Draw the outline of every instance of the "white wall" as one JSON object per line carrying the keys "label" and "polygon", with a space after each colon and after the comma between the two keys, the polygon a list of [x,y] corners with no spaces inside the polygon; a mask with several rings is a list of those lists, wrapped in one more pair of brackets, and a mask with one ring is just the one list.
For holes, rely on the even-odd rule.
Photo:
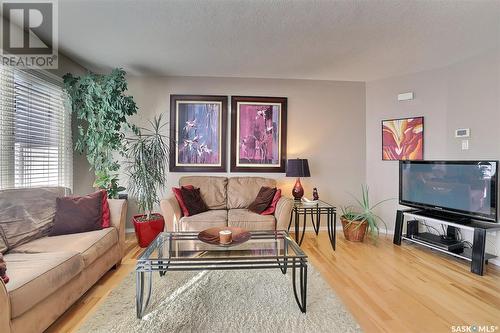
{"label": "white wall", "polygon": [[[289,158],[309,158],[312,177],[303,180],[306,196],[311,197],[312,187],[317,187],[321,198],[337,205],[345,204],[350,201],[349,192],[356,191],[365,180],[365,84],[360,82],[343,82],[300,80],[251,79],[235,78],[174,77],[128,77],[129,87],[128,93],[133,96],[139,107],[138,115],[132,118],[133,123],[144,125],[157,114],[162,114],[169,120],[170,94],[204,94],[266,96],[279,96],[288,97],[287,153]],[[279,184],[290,197],[294,179],[284,178],[284,174],[260,174],[252,173],[246,175],[271,177],[279,179]],[[169,173],[166,188],[166,195],[170,195],[170,187],[178,185],[178,179],[186,173]],[[89,185],[85,177],[82,182],[76,182],[74,187],[82,189]],[[245,175],[241,173],[217,173],[217,175],[235,176]],[[230,132],[228,123],[228,164],[229,152]],[[137,210],[132,203],[129,215]],[[208,173],[198,173],[203,176]]]}
{"label": "white wall", "polygon": [[[366,83],[366,177],[375,201],[387,198],[398,198],[398,161],[381,161],[381,120],[395,118],[413,116],[424,116],[424,158],[429,160],[436,159],[500,159],[500,50],[496,49],[444,68],[370,82]],[[393,231],[397,203],[397,199],[382,206],[379,213],[389,225],[389,229]],[[453,137],[456,128],[471,128],[470,150],[462,151],[460,140]],[[413,91],[416,98],[412,101],[397,102],[397,93]],[[496,248],[500,250],[500,236],[495,239],[490,237],[488,250],[493,252],[496,242]]]}

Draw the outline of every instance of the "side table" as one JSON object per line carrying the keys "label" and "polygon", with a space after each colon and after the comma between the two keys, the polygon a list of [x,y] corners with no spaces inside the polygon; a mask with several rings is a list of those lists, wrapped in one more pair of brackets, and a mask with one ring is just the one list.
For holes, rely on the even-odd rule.
{"label": "side table", "polygon": [[[321,216],[326,214],[328,233],[330,242],[334,252],[336,248],[336,207],[330,204],[320,200],[319,200],[313,204],[309,204],[299,201],[294,201],[294,206],[291,213],[288,229],[289,231],[293,220],[294,222],[294,237],[297,244],[301,245],[304,239],[307,216],[310,216],[314,231],[318,236],[321,220]],[[300,217],[302,217],[303,224],[302,227],[302,231],[300,234]]]}

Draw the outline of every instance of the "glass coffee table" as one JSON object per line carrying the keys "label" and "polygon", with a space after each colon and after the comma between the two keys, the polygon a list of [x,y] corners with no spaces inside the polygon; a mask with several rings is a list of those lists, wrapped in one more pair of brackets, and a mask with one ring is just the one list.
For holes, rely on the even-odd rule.
{"label": "glass coffee table", "polygon": [[[280,269],[284,275],[290,267],[292,278],[292,287],[296,301],[301,312],[306,313],[307,279],[307,256],[290,236],[287,231],[253,231],[249,240],[244,243],[233,246],[221,246],[204,243],[198,239],[198,232],[163,232],[154,240],[137,260],[136,273],[136,301],[137,317],[141,319],[147,308],[152,291],[152,272],[158,272],[164,279],[168,271],[234,270],[249,269]],[[299,280],[297,285],[297,275]]]}

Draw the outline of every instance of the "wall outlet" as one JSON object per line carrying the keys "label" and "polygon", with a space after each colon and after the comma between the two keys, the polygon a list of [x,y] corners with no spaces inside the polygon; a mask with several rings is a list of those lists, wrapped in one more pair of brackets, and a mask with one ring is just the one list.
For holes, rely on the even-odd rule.
{"label": "wall outlet", "polygon": [[461,149],[464,150],[468,150],[469,148],[469,140],[462,140],[461,143]]}

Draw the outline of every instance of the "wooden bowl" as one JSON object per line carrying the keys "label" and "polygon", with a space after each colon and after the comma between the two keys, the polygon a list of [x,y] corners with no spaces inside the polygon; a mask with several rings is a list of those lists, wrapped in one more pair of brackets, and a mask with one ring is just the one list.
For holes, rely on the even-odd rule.
{"label": "wooden bowl", "polygon": [[[242,228],[236,227],[215,227],[211,228],[201,231],[198,235],[198,239],[206,243],[214,245],[223,246],[234,246],[245,242],[251,238],[251,233],[246,230]],[[228,230],[232,232],[232,243],[222,244],[220,243],[219,234],[221,230]]]}

